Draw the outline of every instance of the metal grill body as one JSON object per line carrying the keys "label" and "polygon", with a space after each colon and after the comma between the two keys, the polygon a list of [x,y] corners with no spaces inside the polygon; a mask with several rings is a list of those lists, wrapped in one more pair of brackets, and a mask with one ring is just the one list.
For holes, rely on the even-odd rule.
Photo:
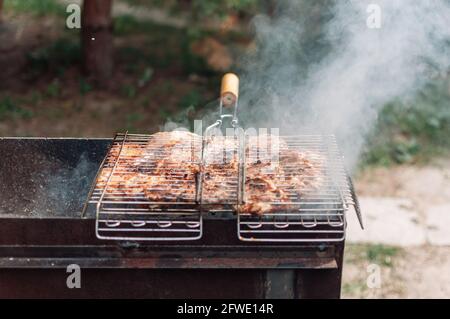
{"label": "metal grill body", "polygon": [[[0,297],[69,298],[245,298],[281,297],[286,298],[338,298],[340,294],[344,241],[334,242],[262,242],[240,241],[236,235],[236,216],[221,212],[207,211],[203,219],[203,236],[195,241],[166,241],[162,242],[124,241],[105,241],[96,237],[95,228],[97,221],[95,214],[95,205],[90,205],[85,216],[81,216],[82,208],[98,168],[112,143],[112,139],[78,139],[0,138],[0,151],[3,156],[0,167]],[[68,289],[66,285],[67,276],[66,267],[72,264],[80,265],[82,272],[82,289]]]}

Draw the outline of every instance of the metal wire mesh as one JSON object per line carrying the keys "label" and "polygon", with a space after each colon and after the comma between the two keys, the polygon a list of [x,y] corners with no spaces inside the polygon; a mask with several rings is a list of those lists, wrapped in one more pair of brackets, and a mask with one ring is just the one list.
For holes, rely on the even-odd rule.
{"label": "metal wire mesh", "polygon": [[[279,241],[283,242],[338,241],[344,239],[346,222],[345,213],[349,204],[353,204],[341,155],[340,156],[334,136],[305,135],[301,136],[282,136],[282,143],[278,142],[278,153],[282,157],[277,159],[274,170],[260,170],[261,179],[267,178],[276,184],[272,186],[283,194],[283,200],[270,199],[265,202],[256,204],[270,207],[270,211],[259,216],[249,213],[238,213],[238,235],[241,240],[248,241]],[[258,161],[263,163],[269,158],[273,163],[273,157],[270,153],[270,144],[275,144],[269,140],[269,147],[255,146],[259,139],[247,139],[247,149],[256,151],[246,153],[246,168],[251,170],[252,162]],[[257,186],[259,177],[255,182],[247,178],[244,199],[247,204],[252,204],[252,193]],[[283,159],[283,154],[294,152],[303,158],[292,161]],[[277,178],[272,177],[274,171],[282,175]]]}
{"label": "metal wire mesh", "polygon": [[196,200],[197,176],[200,165],[201,138],[193,134],[177,133],[171,134],[169,139],[163,135],[149,135],[123,134],[117,134],[97,176],[95,185],[91,192],[90,202],[96,204],[96,233],[98,238],[104,239],[127,240],[192,240],[201,238],[202,232],[202,218],[198,204]]}
{"label": "metal wire mesh", "polygon": [[[96,233],[98,238],[121,240],[193,240],[202,237],[202,215],[222,210],[236,212],[238,238],[244,241],[294,242],[325,241],[337,241],[345,239],[345,213],[350,205],[356,205],[350,184],[334,136],[306,135],[299,136],[265,137],[262,144],[260,138],[247,137],[244,141],[244,152],[236,137],[210,137],[206,140],[195,134],[181,132],[177,133],[158,133],[153,135],[117,134],[97,176],[89,197],[89,203],[96,203]],[[260,207],[259,213],[251,210],[255,207]]]}

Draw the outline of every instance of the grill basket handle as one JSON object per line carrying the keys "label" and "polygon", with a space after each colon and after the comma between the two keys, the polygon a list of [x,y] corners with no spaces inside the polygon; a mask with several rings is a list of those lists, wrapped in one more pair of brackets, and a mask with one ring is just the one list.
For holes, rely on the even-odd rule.
{"label": "grill basket handle", "polygon": [[221,90],[220,95],[221,101],[224,107],[230,107],[236,104],[238,98],[239,92],[239,79],[237,75],[233,73],[228,73],[223,76],[221,84]]}

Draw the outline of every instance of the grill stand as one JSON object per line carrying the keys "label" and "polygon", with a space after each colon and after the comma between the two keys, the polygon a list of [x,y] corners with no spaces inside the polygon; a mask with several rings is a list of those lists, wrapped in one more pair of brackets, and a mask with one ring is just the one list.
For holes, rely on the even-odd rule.
{"label": "grill stand", "polygon": [[[107,297],[124,298],[339,298],[342,267],[343,241],[332,245],[277,246],[257,245],[240,244],[234,236],[224,237],[218,234],[218,227],[227,230],[234,228],[234,222],[205,221],[209,230],[199,244],[194,246],[181,243],[158,245],[129,245],[125,243],[105,244],[93,237],[94,219],[29,219],[3,218],[0,227],[0,298],[23,297],[48,298],[103,298]],[[66,267],[74,263],[81,267],[81,289],[68,289],[66,285],[67,276]]]}
{"label": "grill stand", "polygon": [[[204,234],[200,240],[193,242],[175,242],[157,244],[102,241],[95,237],[95,216],[81,217],[82,203],[87,193],[67,192],[66,205],[56,209],[47,197],[40,198],[36,193],[44,185],[41,181],[61,170],[65,171],[77,166],[83,153],[93,166],[86,184],[90,184],[111,140],[89,139],[40,139],[0,138],[0,152],[4,155],[0,171],[0,292],[1,298],[23,297],[52,298],[104,298],[113,297],[136,298],[252,298],[270,297],[321,298],[339,298],[344,241],[331,243],[262,243],[240,242],[236,236],[236,221],[232,219],[205,219]],[[74,263],[81,267],[81,289],[69,289],[66,285],[67,276],[66,267]],[[28,214],[29,194],[34,194],[36,201],[33,206],[47,208],[39,218]],[[50,168],[49,162],[58,167]]]}

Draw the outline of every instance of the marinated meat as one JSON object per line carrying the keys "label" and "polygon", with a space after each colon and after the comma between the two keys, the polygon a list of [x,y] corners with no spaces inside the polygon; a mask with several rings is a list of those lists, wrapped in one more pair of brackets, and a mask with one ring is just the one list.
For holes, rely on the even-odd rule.
{"label": "marinated meat", "polygon": [[311,192],[317,191],[322,184],[322,179],[323,159],[317,154],[305,151],[300,151],[296,149],[290,149],[287,142],[281,137],[273,135],[260,135],[258,136],[249,137],[246,146],[246,171],[244,204],[240,206],[239,213],[261,214],[298,208],[298,199]]}
{"label": "marinated meat", "polygon": [[236,198],[238,182],[239,156],[238,151],[238,141],[233,137],[214,136],[207,139],[204,148],[204,161],[202,187],[202,203],[213,204],[236,204]]}
{"label": "marinated meat", "polygon": [[108,196],[116,195],[157,202],[194,201],[196,192],[196,177],[199,171],[201,143],[201,136],[187,132],[175,131],[173,132],[160,132],[152,135],[148,142],[139,144],[135,142],[127,143],[120,150],[120,144],[113,146],[107,157],[112,159],[106,164],[110,164],[101,171],[98,179],[99,187],[103,186],[111,172],[115,160],[120,153],[120,159],[108,184]]}
{"label": "marinated meat", "polygon": [[[192,202],[196,200],[197,186],[201,175],[202,178],[202,203],[219,205],[230,204],[237,205],[238,174],[240,161],[238,140],[234,137],[215,136],[205,140],[202,165],[202,136],[187,132],[176,131],[155,133],[144,143],[127,143],[120,149],[120,145],[114,145],[109,152],[106,163],[97,180],[98,187],[105,186],[120,151],[120,157],[115,170],[109,181],[107,192],[108,196],[124,196],[128,198],[146,200],[153,202]],[[319,189],[323,183],[322,175],[324,160],[317,153],[290,148],[287,142],[281,137],[270,135],[247,137],[245,155],[244,204],[238,205],[238,212],[259,215],[280,210],[293,209],[297,208],[294,203],[300,198]]]}

